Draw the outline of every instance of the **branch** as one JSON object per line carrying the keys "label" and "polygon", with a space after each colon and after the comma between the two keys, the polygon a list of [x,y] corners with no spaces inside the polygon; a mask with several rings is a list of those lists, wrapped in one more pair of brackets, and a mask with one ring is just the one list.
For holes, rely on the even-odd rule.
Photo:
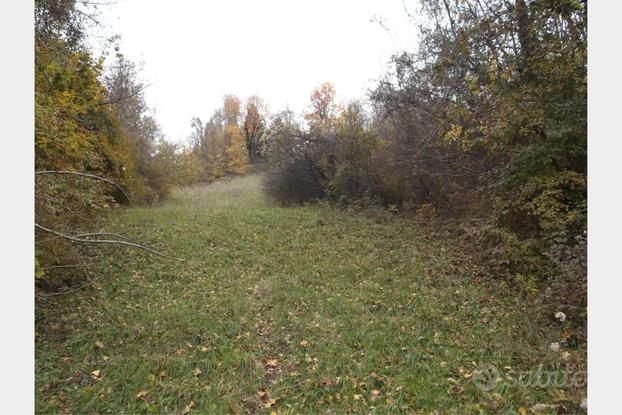
{"label": "branch", "polygon": [[142,86],[135,91],[133,91],[130,95],[120,96],[114,99],[100,102],[96,105],[107,105],[116,104],[127,100],[132,98],[136,96],[146,89],[146,88],[150,86],[152,84],[147,84]]}
{"label": "branch", "polygon": [[[111,236],[115,238],[122,239],[128,241],[132,241],[136,239],[132,238],[128,238],[127,236],[119,235],[118,233],[102,232],[96,232],[94,233],[82,233],[78,235],[74,235],[74,238],[89,238],[93,236],[97,237],[98,236]],[[61,238],[60,236],[54,236],[54,237],[42,240],[43,241],[36,241],[35,244],[42,244],[47,242],[51,242]]]}
{"label": "branch", "polygon": [[112,180],[101,177],[94,174],[69,171],[46,170],[42,171],[35,171],[35,176],[41,174],[46,174],[69,175],[75,175],[94,179],[106,182],[115,186],[118,190],[122,192],[132,206],[135,206],[128,194],[121,186]]}
{"label": "branch", "polygon": [[35,223],[35,227],[43,231],[57,236],[71,241],[80,243],[107,244],[111,244],[124,245],[144,250],[158,256],[179,261],[185,261],[181,258],[175,258],[161,253],[153,249],[143,245],[135,243],[119,240],[86,239],[81,238],[65,234],[45,227]]}
{"label": "branch", "polygon": [[[75,235],[74,237],[78,238],[82,238],[102,236],[111,236],[116,238],[125,240],[130,241],[135,240],[134,238],[130,238],[125,236],[113,233],[99,232],[95,233],[87,233]],[[51,238],[43,240],[37,241],[36,240],[35,244],[44,243],[50,242],[61,238],[60,236],[56,236]]]}

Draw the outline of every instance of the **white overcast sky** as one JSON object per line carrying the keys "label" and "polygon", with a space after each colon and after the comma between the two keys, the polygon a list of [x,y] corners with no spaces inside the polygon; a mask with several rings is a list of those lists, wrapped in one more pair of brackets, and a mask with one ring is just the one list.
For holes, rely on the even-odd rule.
{"label": "white overcast sky", "polygon": [[257,0],[183,0],[172,1],[138,0],[117,0],[116,4],[99,7],[100,19],[104,25],[99,34],[104,35],[119,34],[121,50],[128,58],[143,65],[142,79],[151,85],[146,92],[147,104],[153,108],[167,140],[177,142],[183,141],[190,133],[191,117],[198,116],[207,121],[213,111],[221,105],[223,94],[232,93],[243,99],[255,93],[264,99],[273,113],[288,107],[297,112],[304,111],[312,89],[323,82],[330,81],[335,85],[339,99],[346,100],[364,97],[367,89],[385,72],[391,54],[399,50],[412,50],[416,41],[416,29],[405,10],[414,13],[417,0],[301,0],[297,1]]}

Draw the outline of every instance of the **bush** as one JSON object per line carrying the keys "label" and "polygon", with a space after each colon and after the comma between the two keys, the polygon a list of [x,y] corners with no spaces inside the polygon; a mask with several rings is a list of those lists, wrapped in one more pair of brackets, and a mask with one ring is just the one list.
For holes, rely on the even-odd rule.
{"label": "bush", "polygon": [[273,138],[273,145],[269,154],[271,166],[266,175],[264,186],[268,196],[281,204],[298,204],[318,199],[324,196],[326,179],[324,172],[326,165],[320,162],[321,157],[325,156],[322,144],[314,141],[311,136],[300,131],[295,133],[291,132],[281,132]]}

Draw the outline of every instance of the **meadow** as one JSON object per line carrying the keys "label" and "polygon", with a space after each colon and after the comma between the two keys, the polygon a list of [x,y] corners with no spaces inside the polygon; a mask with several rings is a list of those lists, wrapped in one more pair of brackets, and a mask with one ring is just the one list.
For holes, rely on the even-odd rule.
{"label": "meadow", "polygon": [[411,220],[389,213],[379,216],[350,213],[321,203],[295,207],[280,207],[268,202],[261,191],[262,176],[254,175],[176,190],[171,199],[155,207],[119,208],[101,221],[108,231],[132,236],[182,261],[169,260],[122,247],[98,249],[96,278],[80,290],[50,297],[38,307],[36,327],[36,413],[520,413],[553,413],[560,409],[578,411],[585,389],[558,385],[518,384],[512,380],[539,367],[558,372],[586,355],[579,347],[553,351],[549,346],[561,337],[565,325],[492,284],[483,284],[447,270],[443,266],[451,252],[434,244]]}

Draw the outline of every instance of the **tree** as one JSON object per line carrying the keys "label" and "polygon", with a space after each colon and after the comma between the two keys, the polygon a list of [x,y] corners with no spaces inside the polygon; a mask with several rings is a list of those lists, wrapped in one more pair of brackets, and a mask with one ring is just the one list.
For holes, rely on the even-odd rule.
{"label": "tree", "polygon": [[256,160],[262,156],[261,139],[265,129],[265,120],[264,116],[261,112],[264,108],[263,100],[256,96],[252,96],[248,98],[246,108],[246,113],[243,126],[246,147],[249,161],[252,162]]}
{"label": "tree", "polygon": [[315,89],[313,91],[310,97],[311,105],[311,111],[305,114],[305,118],[312,127],[325,127],[330,123],[335,115],[335,105],[334,100],[336,92],[334,87],[330,82],[325,82]]}
{"label": "tree", "polygon": [[136,172],[144,178],[149,191],[145,190],[141,198],[148,200],[156,200],[165,198],[170,192],[171,183],[164,179],[161,174],[163,161],[155,159],[157,151],[164,149],[163,137],[159,126],[145,100],[144,93],[146,86],[138,78],[138,69],[134,63],[125,59],[122,54],[117,53],[115,62],[104,80],[108,97],[104,104],[113,109],[125,135],[133,141],[135,149],[134,155]]}
{"label": "tree", "polygon": [[238,126],[234,125],[225,127],[225,133],[229,138],[229,145],[225,148],[226,168],[227,173],[237,175],[247,174],[249,167],[249,160],[247,151],[245,145],[245,140],[241,130]]}
{"label": "tree", "polygon": [[202,121],[199,117],[193,117],[191,123],[192,132],[190,137],[191,141],[191,145],[196,148],[199,148],[205,146],[205,137],[206,129]]}
{"label": "tree", "polygon": [[241,117],[241,100],[234,95],[228,94],[223,99],[223,114],[225,125],[229,126],[234,125],[238,125],[240,121]]}
{"label": "tree", "polygon": [[204,180],[209,180],[222,177],[225,173],[226,168],[224,152],[227,145],[224,130],[224,118],[222,109],[218,109],[214,113],[206,125],[205,130],[205,141],[207,150],[204,154],[204,158],[207,166],[207,176]]}

